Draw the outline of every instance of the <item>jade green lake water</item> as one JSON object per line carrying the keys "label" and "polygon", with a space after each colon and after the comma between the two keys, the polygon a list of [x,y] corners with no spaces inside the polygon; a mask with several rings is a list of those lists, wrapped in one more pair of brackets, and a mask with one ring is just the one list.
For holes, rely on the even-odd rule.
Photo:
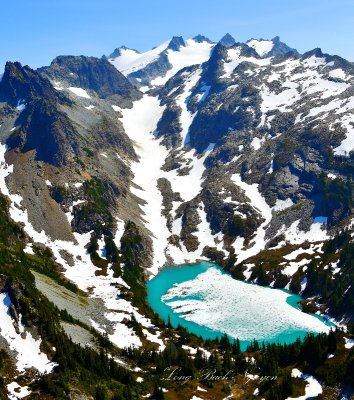
{"label": "jade green lake water", "polygon": [[187,328],[190,332],[207,339],[219,337],[225,333],[231,338],[239,338],[243,349],[254,339],[266,342],[290,343],[310,332],[328,332],[331,324],[319,316],[303,313],[297,304],[302,298],[284,290],[274,289],[236,280],[218,266],[208,262],[202,262],[197,264],[168,267],[162,270],[158,275],[148,282],[148,301],[152,308],[166,321],[170,318],[171,324],[175,327],[179,324]]}

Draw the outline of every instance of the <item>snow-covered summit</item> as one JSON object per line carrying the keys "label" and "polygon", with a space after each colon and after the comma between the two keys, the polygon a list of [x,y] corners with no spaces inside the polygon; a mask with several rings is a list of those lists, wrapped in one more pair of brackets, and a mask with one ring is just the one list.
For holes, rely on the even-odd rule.
{"label": "snow-covered summit", "polygon": [[196,64],[200,64],[208,60],[214,44],[208,39],[199,35],[194,38],[185,40],[181,37],[175,37],[148,51],[141,53],[126,47],[122,47],[111,54],[115,57],[109,57],[109,61],[121,72],[140,86],[162,85],[171,77],[175,75],[180,69]]}
{"label": "snow-covered summit", "polygon": [[[209,38],[199,34],[192,38],[186,40],[180,36],[175,36],[150,50],[141,53],[137,50],[122,46],[114,50],[112,54],[107,57],[112,64],[130,80],[137,86],[144,90],[153,87],[160,86],[164,84],[179,71],[183,68],[198,64],[199,65],[209,60],[212,49],[216,46],[220,46],[228,48],[233,48],[238,45],[232,35],[228,33],[216,43],[212,42]],[[297,51],[279,40],[281,39],[277,36],[271,40],[265,39],[251,39],[244,44],[245,49],[250,48],[262,58],[277,56],[282,56],[290,53],[298,55]]]}
{"label": "snow-covered summit", "polygon": [[281,56],[289,53],[298,54],[297,50],[290,47],[286,44],[280,40],[279,35],[270,40],[266,39],[251,39],[245,43],[250,47],[251,47],[257,52],[259,56],[263,57],[276,56]]}

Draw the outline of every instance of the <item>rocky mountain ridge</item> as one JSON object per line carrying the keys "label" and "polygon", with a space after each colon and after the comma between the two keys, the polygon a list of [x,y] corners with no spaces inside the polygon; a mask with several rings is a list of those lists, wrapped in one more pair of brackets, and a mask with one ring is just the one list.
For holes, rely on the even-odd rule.
{"label": "rocky mountain ridge", "polygon": [[[108,59],[119,70],[133,83],[139,87],[162,85],[177,72],[184,67],[202,63],[208,60],[214,48],[220,45],[224,48],[231,47],[236,44],[236,40],[228,33],[221,38],[216,44],[204,36],[198,35],[191,39],[185,40],[181,37],[174,37],[149,51],[142,53],[128,48],[124,46],[117,48],[108,56],[103,56],[104,59]],[[259,56],[263,57],[284,55],[290,53],[299,54],[296,50],[291,48],[281,41],[278,36],[270,40],[258,39],[260,40],[251,39],[244,44],[247,47],[253,48]]]}

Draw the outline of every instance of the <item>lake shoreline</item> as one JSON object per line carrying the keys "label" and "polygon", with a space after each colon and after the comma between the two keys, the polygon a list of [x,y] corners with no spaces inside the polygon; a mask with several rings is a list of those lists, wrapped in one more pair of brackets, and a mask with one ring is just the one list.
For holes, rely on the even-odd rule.
{"label": "lake shoreline", "polygon": [[[300,320],[305,319],[308,326],[319,331],[328,331],[328,326],[332,325],[321,316],[304,313],[298,304],[302,297],[293,294],[286,290],[264,287],[253,283],[237,280],[221,267],[211,261],[203,261],[180,265],[166,266],[152,279],[147,283],[148,295],[148,303],[166,323],[169,316],[173,326],[182,325],[191,332],[206,339],[213,339],[221,336],[226,332],[231,339],[239,338],[244,348],[255,338],[261,342],[277,342],[292,343],[299,337],[303,337],[312,331]],[[248,293],[253,293],[245,307],[251,302],[253,308],[258,309],[260,305],[254,304],[255,296],[263,295],[269,307],[274,307],[277,311],[277,305],[272,303],[273,298],[282,303],[278,311],[282,309],[284,314],[288,314],[301,313],[301,317],[297,314],[293,322],[287,315],[278,315],[282,320],[289,320],[290,328],[281,335],[276,323],[252,321],[246,311],[237,310],[244,322],[244,327],[235,316],[232,310],[234,300],[240,304],[245,301]],[[260,338],[256,336],[245,339],[248,323],[250,332],[257,333],[256,329],[257,323],[264,332],[271,332],[270,336],[265,336]],[[216,293],[224,283],[228,289],[232,300],[224,298],[215,299]],[[183,289],[182,294],[170,299],[161,299],[169,292]],[[204,287],[205,291],[197,296],[193,291],[199,291],[193,287],[195,283]],[[206,306],[203,302],[203,296],[207,298],[208,306],[215,307],[203,313],[200,309]],[[241,326],[241,335],[229,334],[234,332],[233,323]],[[225,323],[226,329],[214,329],[223,325],[218,321],[218,313]],[[206,320],[206,324],[201,324],[209,312],[210,321]],[[185,296],[189,289],[191,296]],[[206,280],[208,273],[212,279]],[[223,283],[219,281],[223,275]],[[286,322],[281,322],[286,328]],[[210,291],[209,285],[214,286]],[[305,329],[300,329],[303,324]],[[220,304],[214,303],[218,300]],[[311,320],[315,317],[317,321]],[[221,308],[225,304],[225,309]]]}

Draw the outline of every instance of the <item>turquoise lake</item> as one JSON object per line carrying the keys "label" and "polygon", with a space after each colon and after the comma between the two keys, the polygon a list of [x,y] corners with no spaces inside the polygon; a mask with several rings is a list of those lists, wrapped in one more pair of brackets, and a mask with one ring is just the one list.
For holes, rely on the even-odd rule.
{"label": "turquoise lake", "polygon": [[294,295],[284,290],[274,289],[240,281],[234,279],[220,267],[212,263],[202,262],[197,264],[176,266],[165,268],[155,277],[148,282],[148,301],[152,308],[167,322],[169,315],[172,326],[176,327],[179,323],[191,332],[206,339],[211,339],[219,337],[225,333],[231,338],[239,337],[243,350],[254,339],[266,342],[290,343],[310,332],[328,332],[332,324],[317,315],[302,313],[297,303],[301,300],[300,296]]}

